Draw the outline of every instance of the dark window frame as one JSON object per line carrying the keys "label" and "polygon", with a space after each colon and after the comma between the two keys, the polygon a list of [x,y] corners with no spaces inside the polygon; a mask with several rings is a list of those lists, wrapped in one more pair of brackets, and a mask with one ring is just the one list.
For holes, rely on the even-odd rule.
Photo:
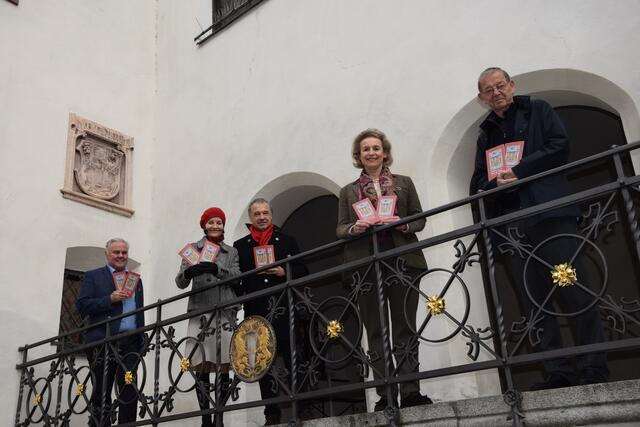
{"label": "dark window frame", "polygon": [[197,45],[200,45],[222,31],[261,4],[268,0],[212,0],[212,25],[207,28],[194,38]]}
{"label": "dark window frame", "polygon": [[[75,303],[81,287],[85,272],[65,268],[63,286],[61,298],[60,308],[59,329],[58,334],[60,335],[85,326],[85,321],[77,311]],[[69,336],[65,338],[64,349],[73,349],[84,344],[84,334],[77,333]],[[69,289],[69,282],[73,282],[74,289]],[[54,345],[60,346],[63,342],[55,342]],[[64,300],[67,295],[67,301]]]}

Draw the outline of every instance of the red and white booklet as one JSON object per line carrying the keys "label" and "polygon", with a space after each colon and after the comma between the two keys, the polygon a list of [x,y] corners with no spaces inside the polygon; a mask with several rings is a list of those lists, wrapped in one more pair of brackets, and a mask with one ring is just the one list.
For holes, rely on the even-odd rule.
{"label": "red and white booklet", "polygon": [[212,242],[206,241],[199,256],[198,262],[214,262],[220,250],[220,246]]}
{"label": "red and white booklet", "polygon": [[198,263],[200,258],[200,254],[197,249],[192,246],[191,244],[187,244],[179,251],[179,255],[190,265],[194,265]]}
{"label": "red and white booklet", "polygon": [[115,271],[113,274],[113,279],[115,287],[117,290],[121,290],[123,288],[127,278],[127,272],[123,271]]}
{"label": "red and white booklet", "polygon": [[485,152],[487,171],[487,177],[489,181],[497,177],[499,173],[504,171],[518,164],[522,160],[524,145],[524,141],[516,141],[499,145],[486,150]]}
{"label": "red and white booklet", "polygon": [[113,275],[114,284],[117,290],[125,290],[129,299],[135,292],[135,290],[140,280],[140,274],[134,272],[116,271]]}
{"label": "red and white booklet", "polygon": [[126,291],[129,298],[135,293],[135,290],[137,286],[140,281],[140,274],[134,272],[130,272],[127,274],[127,278],[122,289],[122,290]]}
{"label": "red and white booklet", "polygon": [[394,216],[397,199],[397,195],[391,195],[387,196],[382,196],[378,198],[377,207],[377,214],[379,218],[388,218]]}
{"label": "red and white booklet", "polygon": [[262,246],[258,246],[253,248],[254,260],[255,264],[255,268],[259,268],[273,263],[275,262],[275,254],[273,245],[264,245]]}
{"label": "red and white booklet", "polygon": [[371,202],[368,198],[365,198],[352,204],[352,206],[356,213],[359,219],[372,224],[378,223],[380,218],[379,217],[377,211],[373,206]]}

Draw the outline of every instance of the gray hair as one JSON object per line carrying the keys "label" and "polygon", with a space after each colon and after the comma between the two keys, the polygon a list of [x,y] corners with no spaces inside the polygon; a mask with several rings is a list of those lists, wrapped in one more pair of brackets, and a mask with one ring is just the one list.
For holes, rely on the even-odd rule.
{"label": "gray hair", "polygon": [[250,218],[251,216],[251,209],[253,205],[258,204],[264,204],[262,203],[269,205],[269,209],[273,215],[273,211],[271,205],[269,201],[263,198],[254,198],[249,205],[247,211]]}
{"label": "gray hair", "polygon": [[504,70],[498,67],[490,67],[486,69],[479,75],[478,80],[478,90],[481,91],[480,82],[486,78],[490,75],[496,72],[501,72],[505,78],[508,83],[511,79],[508,73]]}
{"label": "gray hair", "polygon": [[125,244],[127,248],[128,251],[129,247],[129,244],[125,239],[121,238],[112,238],[107,241],[105,246],[105,250],[108,251],[110,246],[114,243],[120,242]]}

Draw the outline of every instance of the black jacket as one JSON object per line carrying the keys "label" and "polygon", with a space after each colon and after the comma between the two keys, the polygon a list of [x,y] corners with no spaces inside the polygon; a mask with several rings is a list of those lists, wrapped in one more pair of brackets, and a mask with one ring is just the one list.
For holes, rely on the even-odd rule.
{"label": "black jacket", "polygon": [[[523,157],[520,163],[512,168],[516,176],[521,179],[566,164],[569,157],[569,140],[564,126],[559,117],[547,102],[540,100],[532,100],[527,96],[514,96],[514,104],[516,108],[515,117],[514,140],[525,140]],[[496,178],[488,182],[485,155],[486,150],[502,143],[501,138],[491,136],[496,132],[503,132],[496,120],[496,114],[492,111],[480,126],[481,132],[477,141],[475,166],[470,185],[470,194],[475,194],[479,190],[489,190],[497,187]],[[516,188],[520,208],[530,207],[562,197],[570,193],[565,175],[556,174]],[[570,216],[577,217],[580,213],[576,206],[570,206],[542,213],[526,220],[526,225],[533,225],[546,218]],[[504,209],[505,203],[500,203],[509,195],[498,195],[494,201],[491,216],[498,216],[509,212]]]}
{"label": "black jacket", "polygon": [[[269,244],[274,246],[276,262],[299,253],[299,249],[297,243],[294,238],[282,233],[279,228],[274,226],[274,230],[271,238]],[[265,288],[266,287],[278,285],[286,281],[286,276],[281,277],[273,275],[255,275],[243,278],[237,290],[239,295],[248,294]],[[253,250],[259,244],[249,234],[235,241],[233,245],[238,251],[241,272],[246,272],[255,269]],[[266,316],[268,304],[264,298],[247,302],[244,305],[245,316],[256,315]],[[294,263],[292,272],[293,278],[297,278],[306,274],[306,268],[300,263]],[[284,300],[284,306],[286,307],[288,301]]]}

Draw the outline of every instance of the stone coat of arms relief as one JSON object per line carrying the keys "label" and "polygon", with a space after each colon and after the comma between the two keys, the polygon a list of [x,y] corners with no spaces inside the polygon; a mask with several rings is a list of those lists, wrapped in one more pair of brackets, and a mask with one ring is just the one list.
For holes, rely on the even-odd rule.
{"label": "stone coat of arms relief", "polygon": [[84,138],[78,145],[76,149],[80,155],[80,168],[74,170],[76,181],[84,193],[105,200],[110,200],[117,196],[120,190],[121,170],[122,160],[125,154],[113,148],[104,146],[98,142]]}
{"label": "stone coat of arms relief", "polygon": [[131,208],[131,189],[133,138],[77,115],[70,113],[67,143],[67,163],[65,175],[65,186],[61,190],[63,197],[130,217],[135,212]]}

